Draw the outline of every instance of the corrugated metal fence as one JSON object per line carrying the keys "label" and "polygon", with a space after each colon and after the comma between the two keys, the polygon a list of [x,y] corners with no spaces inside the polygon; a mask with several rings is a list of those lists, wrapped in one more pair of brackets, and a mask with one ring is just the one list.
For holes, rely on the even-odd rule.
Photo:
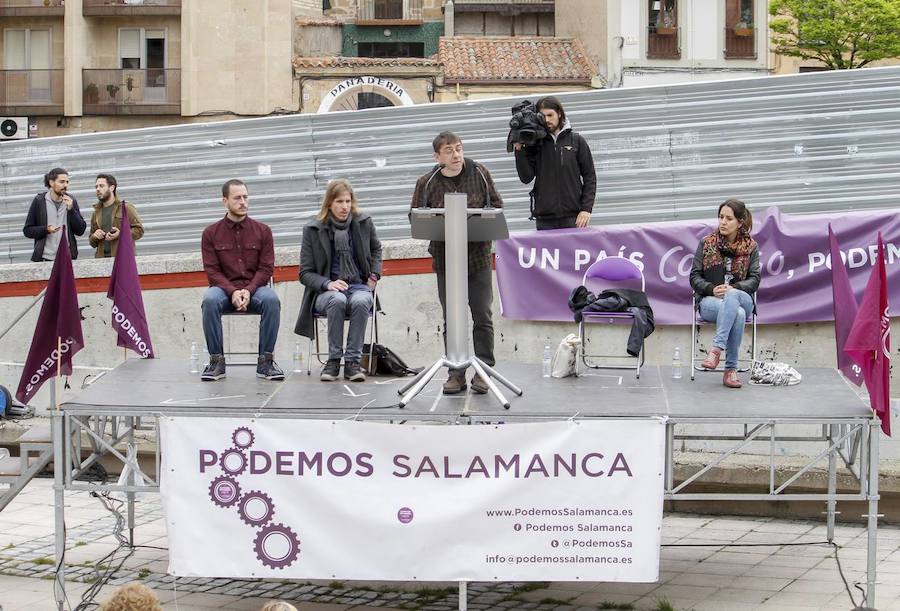
{"label": "corrugated metal fence", "polygon": [[[147,231],[138,246],[141,254],[198,250],[201,229],[223,215],[219,186],[230,177],[244,178],[251,190],[251,215],[273,227],[277,245],[298,245],[301,228],[319,207],[324,186],[331,178],[347,177],[355,184],[362,206],[374,216],[382,238],[409,236],[406,213],[415,179],[432,167],[430,141],[439,130],[451,129],[462,135],[467,155],[484,163],[491,171],[503,196],[512,230],[528,230],[528,187],[518,181],[512,156],[504,152],[510,105],[520,98],[312,115],[297,115],[70,136],[0,144],[0,262],[27,261],[32,244],[20,233],[29,202],[42,188],[42,175],[54,165],[70,170],[71,191],[79,200],[88,220],[93,199],[93,177],[98,172],[111,172],[119,179],[121,196],[137,204]],[[742,198],[756,210],[775,204],[792,213],[897,207],[900,202],[900,68],[879,68],[694,84],[585,92],[561,96],[573,126],[589,140],[598,173],[598,191],[592,224],[643,222],[714,216],[712,208],[728,196]],[[89,255],[86,238],[81,240],[82,256]]]}

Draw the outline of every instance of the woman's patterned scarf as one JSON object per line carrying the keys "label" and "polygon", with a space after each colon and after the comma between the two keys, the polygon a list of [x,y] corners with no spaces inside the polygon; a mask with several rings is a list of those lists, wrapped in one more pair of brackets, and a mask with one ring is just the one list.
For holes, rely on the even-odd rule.
{"label": "woman's patterned scarf", "polygon": [[748,272],[751,252],[757,247],[756,243],[748,234],[741,234],[730,246],[718,231],[716,232],[707,236],[703,241],[703,269],[707,269],[717,265],[724,265],[724,259],[729,256],[732,260],[731,269],[735,281],[741,281],[745,279]]}

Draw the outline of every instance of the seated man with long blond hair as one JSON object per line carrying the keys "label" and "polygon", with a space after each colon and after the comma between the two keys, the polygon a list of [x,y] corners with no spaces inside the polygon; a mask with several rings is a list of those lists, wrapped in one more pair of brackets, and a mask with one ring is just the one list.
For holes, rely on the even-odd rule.
{"label": "seated man with long blond hair", "polygon": [[[338,379],[343,357],[345,379],[356,382],[365,381],[365,375],[360,366],[367,319],[373,304],[373,291],[382,273],[382,250],[371,216],[359,210],[356,197],[350,182],[344,179],[337,179],[328,183],[319,214],[303,230],[301,247],[299,280],[304,286],[304,295],[294,333],[310,338],[314,337],[314,314],[327,316],[328,359],[320,375],[321,381],[334,381]],[[344,322],[349,319],[349,328],[345,347],[343,339]]]}

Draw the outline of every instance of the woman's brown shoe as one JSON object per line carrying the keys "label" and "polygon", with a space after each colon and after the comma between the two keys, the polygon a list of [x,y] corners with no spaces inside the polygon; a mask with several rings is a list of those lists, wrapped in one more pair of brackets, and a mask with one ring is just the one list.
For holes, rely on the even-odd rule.
{"label": "woman's brown shoe", "polygon": [[742,383],[740,379],[736,370],[732,369],[727,369],[729,370],[725,370],[723,378],[723,383],[726,387],[731,388],[742,388]]}
{"label": "woman's brown shoe", "polygon": [[707,358],[701,362],[701,367],[708,370],[713,370],[717,368],[721,359],[721,348],[713,347],[708,353]]}

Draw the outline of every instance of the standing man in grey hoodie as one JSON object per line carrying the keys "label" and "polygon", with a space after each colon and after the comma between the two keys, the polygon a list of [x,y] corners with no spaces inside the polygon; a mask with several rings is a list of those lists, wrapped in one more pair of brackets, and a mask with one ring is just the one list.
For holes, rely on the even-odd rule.
{"label": "standing man in grey hoodie", "polygon": [[589,226],[596,190],[596,175],[590,148],[583,137],[572,130],[560,101],[554,97],[544,97],[536,102],[536,109],[543,115],[549,135],[534,146],[515,145],[515,156],[517,173],[521,181],[526,184],[535,181],[531,194],[531,218],[536,219],[536,229],[583,228]]}

